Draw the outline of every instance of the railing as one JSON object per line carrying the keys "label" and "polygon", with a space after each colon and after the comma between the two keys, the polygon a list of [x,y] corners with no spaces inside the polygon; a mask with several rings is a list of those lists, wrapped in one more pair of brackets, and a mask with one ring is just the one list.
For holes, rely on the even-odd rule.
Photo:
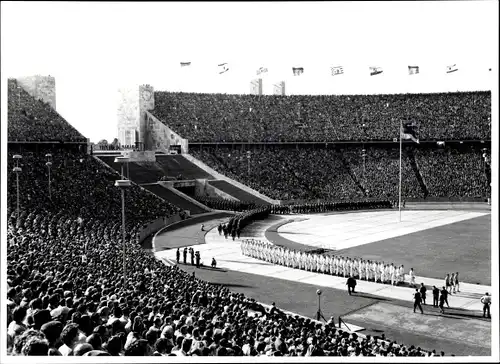
{"label": "railing", "polygon": [[347,330],[347,331],[352,332],[350,328],[347,324],[342,318],[340,315],[338,318],[338,326],[340,330],[342,327],[343,324]]}

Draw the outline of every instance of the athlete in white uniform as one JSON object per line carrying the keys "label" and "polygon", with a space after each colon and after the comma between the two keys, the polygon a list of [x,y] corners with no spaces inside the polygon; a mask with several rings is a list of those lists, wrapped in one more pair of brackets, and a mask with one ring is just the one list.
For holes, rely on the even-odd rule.
{"label": "athlete in white uniform", "polygon": [[409,272],[410,281],[410,285],[411,287],[415,287],[416,286],[415,281],[415,274],[413,268],[411,268]]}
{"label": "athlete in white uniform", "polygon": [[369,259],[366,263],[365,268],[366,272],[366,276],[365,278],[368,282],[371,278],[371,273],[370,275],[371,267],[371,262]]}
{"label": "athlete in white uniform", "polygon": [[373,261],[372,266],[372,274],[374,278],[374,281],[376,284],[379,278],[378,263],[375,261]]}
{"label": "athlete in white uniform", "polygon": [[380,276],[381,282],[384,283],[385,283],[386,278],[385,269],[386,266],[385,266],[384,262],[380,263],[379,262],[378,268]]}
{"label": "athlete in white uniform", "polygon": [[396,281],[396,268],[394,267],[394,263],[391,263],[390,267],[389,268],[389,272],[391,281],[391,285],[394,285]]}
{"label": "athlete in white uniform", "polygon": [[400,269],[400,283],[404,283],[405,280],[404,265],[401,265],[399,271]]}

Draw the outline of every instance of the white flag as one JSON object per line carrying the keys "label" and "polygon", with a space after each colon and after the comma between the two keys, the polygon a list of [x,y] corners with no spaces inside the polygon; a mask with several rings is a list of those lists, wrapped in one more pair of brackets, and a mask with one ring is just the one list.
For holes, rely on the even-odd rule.
{"label": "white flag", "polygon": [[335,67],[331,67],[332,76],[333,76],[337,75],[342,74],[344,73],[343,68],[342,66],[337,66]]}
{"label": "white flag", "polygon": [[411,75],[418,74],[419,72],[419,66],[408,66],[408,71],[409,75]]}
{"label": "white flag", "polygon": [[257,71],[257,73],[256,71],[257,75],[260,75],[262,73],[268,72],[268,69],[264,67],[260,67]]}
{"label": "white flag", "polygon": [[381,74],[383,71],[381,67],[370,67],[370,74],[371,76]]}

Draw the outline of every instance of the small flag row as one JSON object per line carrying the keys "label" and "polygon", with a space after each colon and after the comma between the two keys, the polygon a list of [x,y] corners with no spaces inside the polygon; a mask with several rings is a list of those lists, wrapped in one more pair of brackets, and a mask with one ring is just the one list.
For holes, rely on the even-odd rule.
{"label": "small flag row", "polygon": [[[332,76],[344,74],[344,70],[343,66],[330,66]],[[382,67],[371,66],[369,69],[370,76],[375,76],[383,73],[384,72]],[[415,75],[420,73],[420,67],[415,65],[413,66],[408,66],[408,75]],[[220,75],[229,71],[229,67],[228,63],[222,63],[218,65],[219,73]],[[301,76],[304,72],[304,67],[292,67],[292,71],[294,76]],[[458,71],[458,68],[456,64],[446,66],[446,73],[452,73]],[[257,68],[256,74],[260,75],[268,72],[268,68],[264,67]],[[191,62],[180,62],[180,67],[187,67],[191,66]],[[491,68],[488,69],[491,71]]]}

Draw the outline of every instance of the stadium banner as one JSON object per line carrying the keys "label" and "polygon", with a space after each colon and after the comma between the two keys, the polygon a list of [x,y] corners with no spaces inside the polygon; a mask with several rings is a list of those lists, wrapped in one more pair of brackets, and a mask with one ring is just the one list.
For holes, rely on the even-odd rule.
{"label": "stadium banner", "polygon": [[191,62],[180,62],[181,67],[186,67],[191,65]]}
{"label": "stadium banner", "polygon": [[264,67],[260,67],[257,71],[256,74],[259,75],[262,73],[267,73],[268,71],[268,69]]}
{"label": "stadium banner", "polygon": [[219,70],[219,74],[222,74],[228,71],[229,69],[228,63],[223,63],[218,65]]}
{"label": "stadium banner", "polygon": [[343,68],[343,66],[334,66],[336,67],[331,67],[331,70],[332,76],[339,75],[344,73]]}
{"label": "stadium banner", "polygon": [[418,74],[419,72],[419,66],[408,66],[408,71],[409,75],[411,75]]}
{"label": "stadium banner", "polygon": [[372,76],[377,75],[382,73],[383,71],[381,67],[369,67],[370,69],[370,75]]}
{"label": "stadium banner", "polygon": [[406,140],[411,140],[418,144],[419,144],[419,140],[416,133],[416,125],[413,121],[408,123],[404,123],[401,128],[401,137]]}
{"label": "stadium banner", "polygon": [[299,76],[304,72],[304,68],[302,67],[292,67],[294,77],[295,76]]}
{"label": "stadium banner", "polygon": [[457,71],[458,69],[456,65],[457,64],[452,64],[454,65],[447,66],[447,70],[446,73],[451,73]]}

